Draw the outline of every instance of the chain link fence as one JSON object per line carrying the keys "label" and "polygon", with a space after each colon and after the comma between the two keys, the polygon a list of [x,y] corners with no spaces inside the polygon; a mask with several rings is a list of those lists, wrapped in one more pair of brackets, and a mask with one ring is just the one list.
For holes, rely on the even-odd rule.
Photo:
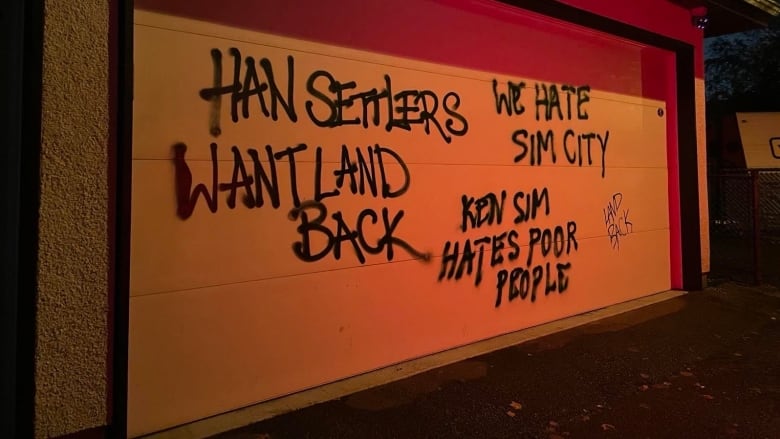
{"label": "chain link fence", "polygon": [[721,279],[749,283],[768,283],[780,286],[780,170],[733,170],[708,175],[709,186],[711,267],[710,276],[713,280]]}

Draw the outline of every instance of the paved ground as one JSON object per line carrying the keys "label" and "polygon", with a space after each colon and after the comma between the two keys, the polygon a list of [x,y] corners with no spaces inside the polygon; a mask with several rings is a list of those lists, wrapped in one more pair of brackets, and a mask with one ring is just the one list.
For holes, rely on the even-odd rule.
{"label": "paved ground", "polygon": [[770,286],[753,288],[727,283],[612,318],[424,373],[407,379],[301,410],[218,436],[222,438],[260,439],[295,438],[656,438],[780,438],[780,290]]}

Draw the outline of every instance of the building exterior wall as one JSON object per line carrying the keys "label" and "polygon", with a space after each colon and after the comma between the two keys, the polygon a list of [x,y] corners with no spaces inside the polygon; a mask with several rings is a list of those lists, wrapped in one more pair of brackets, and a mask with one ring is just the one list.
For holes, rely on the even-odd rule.
{"label": "building exterior wall", "polygon": [[700,230],[701,237],[702,267],[702,273],[705,275],[710,272],[710,251],[709,228],[709,201],[707,179],[706,121],[705,106],[706,102],[705,93],[705,86],[703,78],[696,78],[696,113],[697,135],[697,144],[699,165],[698,166],[699,190]]}
{"label": "building exterior wall", "polygon": [[[60,0],[47,0],[45,21],[42,120],[41,190],[36,365],[36,437],[54,437],[107,424],[109,381],[108,377],[109,301],[109,239],[108,228],[109,206],[108,146],[109,128],[109,2],[100,0],[73,3]],[[571,1],[567,3],[691,43],[697,50],[697,70],[701,61],[701,33],[682,26],[685,10],[671,5],[674,21],[664,14],[657,16],[617,9],[609,2]],[[706,230],[706,184],[699,189],[702,220],[702,259],[704,272],[708,266]],[[697,93],[698,109],[703,110],[703,93]],[[659,7],[667,2],[645,2]],[[701,130],[698,145],[705,144]],[[700,167],[700,180],[704,181],[704,169]],[[700,150],[700,160],[704,160],[704,151]]]}
{"label": "building exterior wall", "polygon": [[[264,3],[262,10],[250,2],[237,2],[231,11],[211,4],[136,1],[132,243],[130,278],[130,434],[150,433],[420,356],[681,285],[669,275],[675,239],[679,242],[680,205],[696,205],[696,213],[685,217],[697,223],[696,184],[686,199],[680,199],[678,172],[689,172],[697,154],[692,118],[692,99],[677,107],[678,95],[693,86],[691,63],[675,71],[674,51],[556,22],[515,7],[488,2],[422,1],[402,6],[345,1],[337,14],[323,4],[303,1]],[[394,205],[406,210],[403,237],[426,253],[427,266],[411,259],[396,264],[391,256],[339,257],[341,252],[310,254],[308,241],[299,241],[290,222],[298,219],[296,196],[266,207],[247,192],[242,205],[234,203],[248,188],[243,150],[252,146],[321,145],[327,159],[300,156],[299,172],[279,170],[280,179],[305,192],[300,200],[316,200],[320,177],[339,174],[326,164],[340,163],[332,146],[374,144],[399,146],[397,152],[416,167],[410,170],[415,185]],[[553,301],[521,306],[522,316],[507,314],[505,302],[485,307],[485,284],[443,283],[445,249],[460,236],[446,219],[459,217],[459,200],[473,194],[510,192],[522,184],[536,185],[565,201],[551,208],[560,216],[573,219],[587,257],[572,258],[572,289]],[[459,105],[469,123],[469,135],[445,147],[418,131],[407,134],[339,129],[323,130],[309,111],[318,104],[304,101],[316,68],[371,88],[384,73],[403,89],[446,85],[463,98]],[[512,148],[505,135],[519,126],[562,131],[565,126],[528,121],[534,117],[520,111],[508,123],[486,84],[507,84],[507,79],[538,85],[548,82],[586,84],[594,90],[591,118],[583,117],[578,126],[612,133],[610,159],[600,177],[569,169],[553,158],[544,170],[506,163]],[[234,74],[224,65],[242,65],[239,54],[262,62],[267,76],[285,77],[289,100],[302,112],[277,118],[245,104],[243,117],[227,117],[227,97],[205,98]],[[592,11],[700,47],[701,32],[691,29],[689,12],[661,0],[649,21],[634,9],[599,10],[606,2],[587,2]],[[644,200],[640,207],[631,207],[632,232],[642,232],[645,241],[618,247],[605,226],[611,207],[599,206],[611,196],[617,210],[624,197]],[[338,214],[384,206],[369,198],[340,197],[322,204]],[[598,285],[617,272],[620,278],[604,293]],[[687,155],[684,166],[678,160],[678,137]],[[397,23],[404,23],[405,32],[389,39]],[[232,187],[227,203],[216,188]],[[299,376],[301,363],[310,366],[305,376]],[[224,155],[231,144],[235,162]],[[698,266],[698,244],[692,257]],[[528,236],[525,224],[515,227]],[[219,65],[211,59],[232,59]]]}
{"label": "building exterior wall", "polygon": [[109,129],[108,96],[108,0],[78,1],[46,0],[45,7],[42,107],[37,325],[35,419],[36,437],[54,437],[106,424],[107,406],[108,275],[109,271],[107,146]]}

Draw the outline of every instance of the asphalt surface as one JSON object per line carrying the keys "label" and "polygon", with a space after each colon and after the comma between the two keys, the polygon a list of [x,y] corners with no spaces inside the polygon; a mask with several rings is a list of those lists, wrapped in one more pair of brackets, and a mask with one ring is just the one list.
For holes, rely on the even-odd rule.
{"label": "asphalt surface", "polygon": [[284,415],[215,437],[248,439],[315,438],[625,438],[780,438],[780,290],[771,286],[749,287],[727,283],[560,333],[453,364],[386,385]]}

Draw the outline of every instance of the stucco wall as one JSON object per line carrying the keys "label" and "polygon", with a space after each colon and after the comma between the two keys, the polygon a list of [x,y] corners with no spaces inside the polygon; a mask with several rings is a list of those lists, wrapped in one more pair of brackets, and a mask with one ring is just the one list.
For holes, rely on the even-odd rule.
{"label": "stucco wall", "polygon": [[62,0],[47,0],[45,4],[40,215],[36,372],[36,437],[52,437],[106,424],[107,367],[108,249],[107,226],[108,52],[108,2],[99,0],[73,2]]}
{"label": "stucco wall", "polygon": [[702,257],[702,273],[709,273],[710,269],[709,214],[708,199],[707,176],[706,129],[706,110],[705,85],[703,79],[697,78],[695,83],[696,103],[696,114],[697,136],[699,189],[701,247]]}

